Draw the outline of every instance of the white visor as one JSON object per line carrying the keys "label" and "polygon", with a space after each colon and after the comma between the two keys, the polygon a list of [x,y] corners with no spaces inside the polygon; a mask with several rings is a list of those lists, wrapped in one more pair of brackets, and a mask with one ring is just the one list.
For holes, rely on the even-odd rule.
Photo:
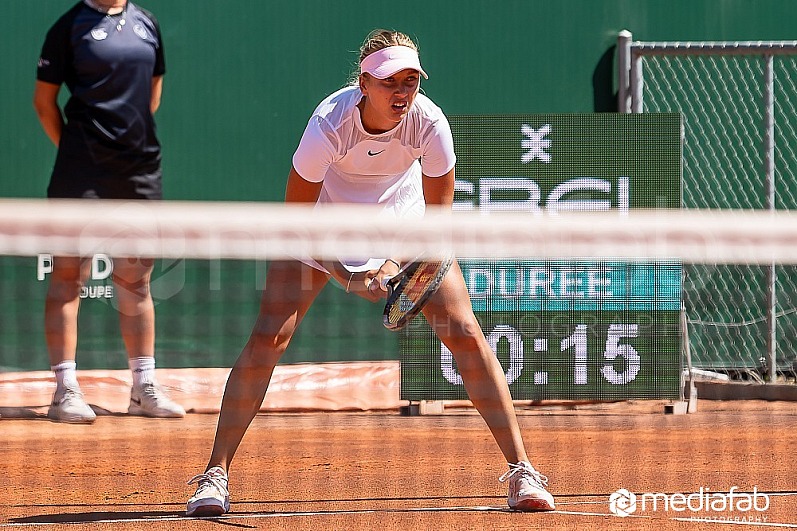
{"label": "white visor", "polygon": [[361,73],[367,73],[378,79],[384,79],[404,69],[412,69],[418,71],[424,78],[428,79],[428,76],[422,68],[420,62],[418,54],[415,50],[406,46],[390,46],[369,54],[361,63]]}

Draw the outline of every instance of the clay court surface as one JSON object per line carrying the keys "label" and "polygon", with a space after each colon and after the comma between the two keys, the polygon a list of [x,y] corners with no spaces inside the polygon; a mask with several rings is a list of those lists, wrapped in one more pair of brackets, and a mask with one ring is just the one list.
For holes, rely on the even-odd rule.
{"label": "clay court surface", "polygon": [[[215,429],[216,414],[189,414],[186,419],[172,421],[132,418],[120,414],[101,416],[93,426],[55,424],[42,418],[0,420],[2,458],[0,462],[0,529],[222,530],[227,529],[654,529],[658,531],[677,529],[797,528],[797,480],[795,476],[797,404],[786,402],[732,402],[700,401],[698,414],[664,416],[662,403],[643,402],[580,406],[554,405],[520,409],[520,422],[534,463],[550,477],[550,489],[557,499],[557,511],[545,514],[520,514],[505,509],[505,486],[496,481],[505,465],[481,418],[470,410],[448,409],[444,415],[406,417],[395,412],[361,413],[344,412],[259,414],[247,435],[231,470],[232,513],[218,519],[191,519],[183,517],[184,503],[193,490],[185,482],[204,467]],[[740,492],[766,493],[770,501],[766,511],[707,513],[646,508],[623,518],[609,514],[609,495],[621,487],[635,493],[697,493],[701,488],[726,493],[735,485]],[[712,523],[686,519],[706,516],[723,520]]]}

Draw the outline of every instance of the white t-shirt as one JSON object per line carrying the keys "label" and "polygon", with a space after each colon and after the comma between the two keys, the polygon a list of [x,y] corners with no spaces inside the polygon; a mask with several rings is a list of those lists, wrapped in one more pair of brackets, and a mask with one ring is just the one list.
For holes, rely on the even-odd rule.
{"label": "white t-shirt", "polygon": [[[359,86],[348,86],[330,95],[318,105],[310,119],[293,158],[293,166],[301,177],[312,182],[323,182],[318,203],[351,203],[384,205],[385,213],[397,217],[422,216],[425,208],[422,186],[422,175],[437,177],[447,174],[454,166],[456,161],[450,127],[441,109],[423,94],[418,94],[409,112],[395,128],[380,134],[372,134],[365,131],[357,104],[363,98]],[[384,262],[383,258],[362,262],[346,260],[345,264],[352,271],[376,269]]]}

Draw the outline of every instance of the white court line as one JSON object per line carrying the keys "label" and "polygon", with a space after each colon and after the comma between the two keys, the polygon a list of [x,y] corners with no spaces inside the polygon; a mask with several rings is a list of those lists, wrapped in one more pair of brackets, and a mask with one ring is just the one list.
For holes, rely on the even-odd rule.
{"label": "white court line", "polygon": [[[234,520],[262,520],[274,518],[289,518],[315,516],[329,516],[372,514],[379,513],[424,512],[455,512],[459,511],[498,512],[514,512],[505,507],[485,506],[455,506],[453,507],[429,507],[394,509],[375,509],[328,511],[285,512],[279,513],[244,514],[229,514],[219,517],[202,517],[170,516],[96,520],[57,522],[20,522],[0,523],[0,529],[23,527],[43,527],[61,525],[78,525],[82,524],[101,525],[128,523],[152,523],[178,521],[205,520],[217,521]],[[749,522],[691,517],[666,517],[660,519],[683,522],[704,523],[797,529],[797,524],[774,522]],[[558,514],[578,516],[588,516],[620,518],[604,512],[600,513],[583,511],[556,510],[545,514]],[[656,519],[656,516],[631,514],[621,519]]]}
{"label": "white court line", "polygon": [[[50,522],[12,523],[0,524],[0,528],[23,527],[27,526],[36,527],[43,527],[55,525],[76,524],[84,523],[91,524],[136,523],[151,523],[175,521],[206,520],[253,520],[275,518],[285,518],[332,515],[336,516],[348,515],[382,513],[421,512],[455,512],[459,511],[496,512],[502,512],[507,513],[514,512],[505,507],[485,506],[456,506],[452,507],[429,507],[394,509],[374,509],[331,511],[318,511],[248,514],[229,514],[219,517],[196,517],[174,516],[117,519],[93,520],[82,522]],[[599,513],[580,511],[555,510],[546,514],[563,514],[579,516],[596,516],[601,517],[612,516],[608,513]],[[647,519],[652,517],[645,515],[629,515],[628,518]]]}
{"label": "white court line", "polygon": [[42,527],[58,525],[92,524],[137,523],[153,523],[175,521],[208,520],[241,520],[279,518],[305,517],[310,516],[370,514],[376,513],[403,512],[486,511],[509,512],[509,509],[501,507],[479,506],[466,507],[436,507],[393,509],[375,509],[328,511],[289,512],[279,513],[243,514],[229,514],[218,517],[197,517],[175,516],[151,517],[95,520],[60,522],[20,522],[0,523],[0,528],[27,527]]}

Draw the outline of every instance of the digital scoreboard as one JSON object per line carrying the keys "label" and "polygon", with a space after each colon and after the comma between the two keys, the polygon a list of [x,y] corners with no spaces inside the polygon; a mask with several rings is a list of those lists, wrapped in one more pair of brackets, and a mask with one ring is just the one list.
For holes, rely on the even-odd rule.
{"label": "digital scoreboard", "polygon": [[[680,317],[682,270],[680,262],[645,258],[617,260],[589,257],[573,260],[538,259],[531,248],[523,260],[460,260],[476,316],[488,341],[502,364],[514,400],[583,399],[679,398],[682,366]],[[529,216],[555,216],[568,211],[616,211],[619,218],[635,208],[680,208],[681,191],[681,116],[677,114],[593,114],[455,116],[450,118],[458,160],[454,210],[529,212]],[[401,334],[401,398],[407,400],[467,399],[453,355],[436,337],[423,319],[416,319]]]}

